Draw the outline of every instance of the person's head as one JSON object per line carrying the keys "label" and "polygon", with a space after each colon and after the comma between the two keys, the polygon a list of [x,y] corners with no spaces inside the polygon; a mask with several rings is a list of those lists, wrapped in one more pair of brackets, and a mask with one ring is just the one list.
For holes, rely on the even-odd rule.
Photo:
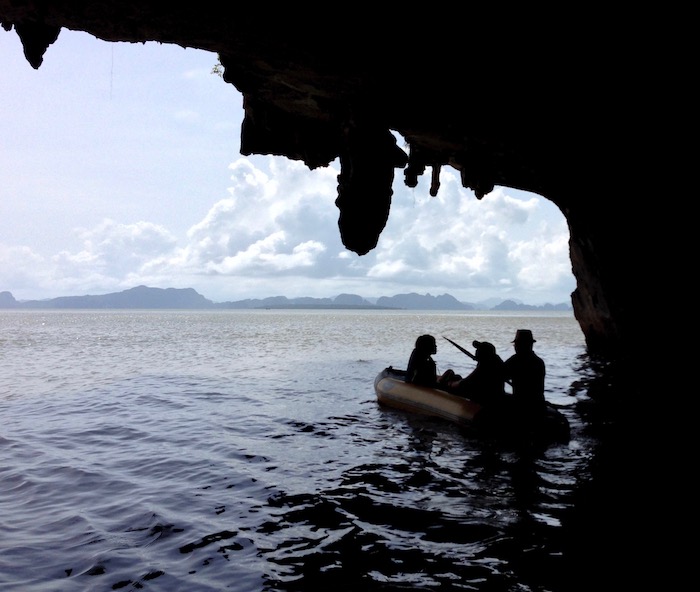
{"label": "person's head", "polygon": [[475,356],[477,361],[483,361],[496,356],[496,351],[495,347],[492,343],[488,342],[484,342],[474,341],[472,345],[476,348],[476,352]]}
{"label": "person's head", "polygon": [[415,344],[415,348],[419,350],[430,354],[432,353],[436,353],[437,349],[436,340],[434,336],[428,334],[424,334],[419,336],[416,340]]}
{"label": "person's head", "polygon": [[514,340],[512,342],[516,351],[529,351],[533,349],[533,345],[536,341],[534,338],[531,330],[523,329],[518,329],[516,333]]}

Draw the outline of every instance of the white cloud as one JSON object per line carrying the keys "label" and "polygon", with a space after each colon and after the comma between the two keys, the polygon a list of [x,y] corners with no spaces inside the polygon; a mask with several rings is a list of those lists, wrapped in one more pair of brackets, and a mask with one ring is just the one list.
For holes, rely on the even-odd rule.
{"label": "white cloud", "polygon": [[[106,219],[93,228],[77,231],[83,246],[78,252],[61,251],[49,261],[42,261],[28,249],[17,251],[32,259],[38,277],[51,277],[54,285],[80,293],[129,287],[139,284],[182,287],[192,286],[216,301],[281,294],[292,296],[331,296],[344,291],[354,291],[368,297],[407,292],[450,293],[461,299],[474,301],[492,296],[512,297],[533,301],[565,301],[572,288],[566,224],[543,216],[541,198],[517,199],[501,188],[480,200],[458,185],[455,173],[444,173],[440,195],[431,199],[402,188],[398,178],[389,221],[376,249],[362,258],[343,248],[337,226],[338,211],[334,203],[338,170],[333,166],[310,173],[301,163],[272,159],[258,167],[249,159],[239,158],[231,166],[230,197],[216,201],[202,219],[194,223],[180,240],[164,227],[144,221],[125,224]],[[4,286],[30,285],[29,279],[5,274]],[[213,277],[230,279],[214,287]]]}
{"label": "white cloud", "polygon": [[[9,261],[11,252],[33,261],[22,273],[4,273],[3,280],[8,289],[31,284],[29,269],[35,269],[37,285],[46,289],[50,277],[54,297],[57,289],[86,294],[125,288],[139,284],[182,287],[192,286],[216,301],[284,294],[290,296],[331,296],[344,291],[354,291],[368,297],[406,292],[450,293],[461,299],[474,301],[492,296],[512,297],[537,302],[566,300],[572,288],[566,224],[543,211],[544,200],[535,197],[515,198],[502,188],[479,200],[459,186],[455,173],[444,173],[440,194],[434,198],[403,188],[397,178],[389,222],[375,250],[362,258],[343,248],[337,225],[338,211],[334,203],[338,170],[333,166],[310,172],[301,163],[261,158],[257,167],[251,159],[239,158],[231,166],[230,197],[216,201],[202,219],[194,223],[180,239],[163,226],[143,221],[123,224],[106,219],[93,228],[76,231],[83,246],[78,252],[60,251],[47,262],[27,249],[6,249],[4,261]],[[229,279],[215,287],[212,280],[216,277]]]}

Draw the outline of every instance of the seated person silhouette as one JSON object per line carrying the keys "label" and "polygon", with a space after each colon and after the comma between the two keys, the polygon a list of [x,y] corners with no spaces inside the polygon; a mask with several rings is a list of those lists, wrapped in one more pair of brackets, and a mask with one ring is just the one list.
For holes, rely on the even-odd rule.
{"label": "seated person silhouette", "polygon": [[416,340],[414,348],[410,356],[407,367],[406,382],[426,386],[433,387],[437,386],[437,381],[436,364],[432,357],[437,351],[436,340],[434,336],[427,334],[419,336]]}
{"label": "seated person silhouette", "polygon": [[522,416],[541,417],[546,411],[546,401],[544,395],[544,390],[546,370],[544,361],[533,351],[533,346],[536,341],[531,331],[518,329],[513,342],[515,353],[505,361],[504,367],[505,371],[505,378],[511,381],[513,389],[513,398],[517,412]]}
{"label": "seated person silhouette", "polygon": [[482,404],[497,403],[501,402],[505,396],[505,373],[504,362],[496,352],[494,345],[489,342],[474,341],[473,345],[476,349],[475,357],[478,365],[471,373],[464,377],[453,375],[447,379],[446,388],[450,392]]}

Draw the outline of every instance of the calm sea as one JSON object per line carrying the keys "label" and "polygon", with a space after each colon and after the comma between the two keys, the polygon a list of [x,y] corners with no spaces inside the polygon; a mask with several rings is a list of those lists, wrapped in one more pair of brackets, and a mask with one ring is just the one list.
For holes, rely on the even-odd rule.
{"label": "calm sea", "polygon": [[[383,311],[260,310],[254,311],[0,311],[0,589],[6,592],[133,590],[183,591],[426,590],[558,591],[571,589],[566,523],[580,489],[590,480],[597,442],[578,411],[591,373],[580,328],[571,313],[506,313]],[[512,353],[511,339],[518,328],[533,329],[537,351],[547,364],[547,399],[559,406],[572,425],[571,442],[536,450],[520,450],[477,437],[451,424],[378,407],[373,379],[384,366],[404,367],[418,334],[430,333],[438,337],[437,367],[469,372],[474,363],[445,340],[444,335],[472,350],[472,340],[490,340],[504,358]]]}

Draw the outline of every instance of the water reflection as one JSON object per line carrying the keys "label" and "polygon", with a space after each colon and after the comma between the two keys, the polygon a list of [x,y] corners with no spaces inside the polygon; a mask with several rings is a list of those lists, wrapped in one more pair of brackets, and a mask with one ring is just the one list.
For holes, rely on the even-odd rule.
{"label": "water reflection", "polygon": [[523,590],[530,578],[534,589],[562,574],[561,515],[567,505],[575,481],[560,478],[562,447],[503,447],[500,443],[468,438],[460,429],[427,419],[396,416],[403,426],[403,444],[390,446],[382,462],[356,465],[344,471],[338,487],[314,494],[272,496],[267,502],[277,510],[274,521],[266,523],[261,530],[266,536],[279,535],[280,546],[264,551],[265,558],[276,566],[269,578],[268,590],[307,590],[309,586],[346,590],[436,589]]}
{"label": "water reflection", "polygon": [[[564,592],[607,589],[612,571],[619,584],[634,564],[620,564],[622,553],[640,548],[629,540],[654,523],[649,515],[665,516],[665,507],[650,503],[648,491],[675,483],[658,477],[660,462],[645,454],[646,470],[633,471],[630,463],[650,441],[647,419],[630,439],[619,429],[620,405],[607,406],[606,389],[624,389],[628,384],[611,378],[595,360],[571,354],[581,350],[578,340],[567,336],[568,319],[554,319],[559,331],[547,329],[549,319],[536,319],[538,334],[561,336],[542,353],[548,364],[548,396],[570,420],[572,438],[566,443],[524,448],[494,439],[477,437],[451,424],[378,407],[371,383],[377,371],[408,353],[399,340],[430,328],[462,339],[455,329],[468,323],[473,336],[496,334],[512,340],[513,320],[439,315],[341,315],[330,343],[322,315],[188,315],[142,314],[135,318],[105,314],[66,327],[56,322],[55,334],[28,358],[22,348],[6,353],[12,364],[0,381],[11,396],[2,400],[4,462],[0,484],[0,525],[9,536],[0,539],[0,587],[16,585],[22,592],[47,589],[262,590],[485,590],[512,592]],[[630,507],[643,498],[648,515],[641,519]],[[33,377],[60,376],[60,388]],[[110,335],[109,345],[94,345],[100,335]],[[94,346],[86,358],[84,343]]]}

